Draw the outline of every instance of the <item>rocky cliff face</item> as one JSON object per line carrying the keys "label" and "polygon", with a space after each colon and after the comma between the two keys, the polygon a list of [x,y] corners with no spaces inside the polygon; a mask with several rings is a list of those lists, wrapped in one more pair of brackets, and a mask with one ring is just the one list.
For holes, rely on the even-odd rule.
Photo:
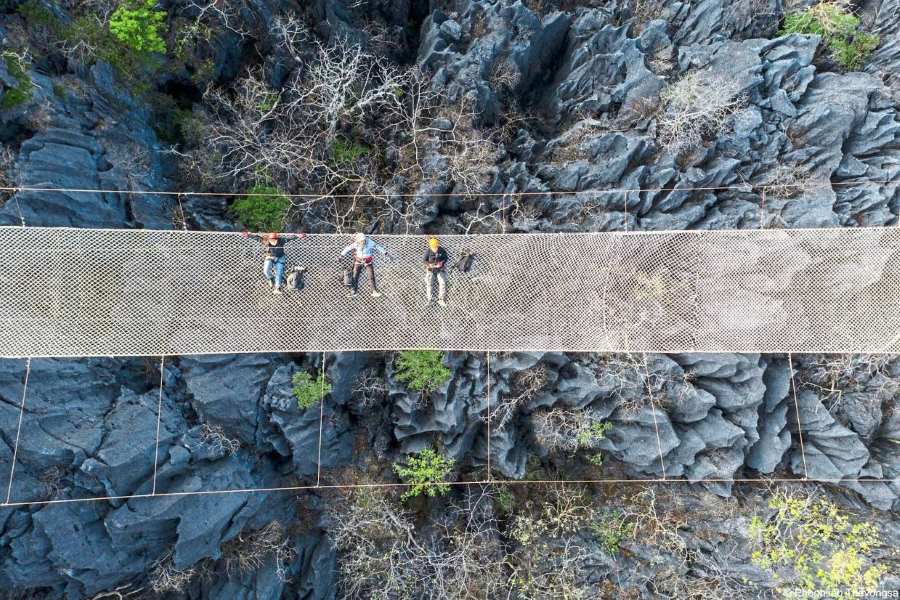
{"label": "rocky cliff face", "polygon": [[[820,493],[862,511],[888,540],[896,537],[900,492],[900,413],[895,410],[900,365],[893,359],[740,355],[569,356],[555,353],[491,355],[452,353],[444,358],[452,377],[438,389],[422,395],[397,379],[392,356],[346,353],[326,356],[325,372],[333,389],[322,409],[300,409],[291,391],[293,374],[322,370],[321,356],[259,355],[179,358],[160,363],[141,359],[33,360],[20,430],[24,361],[0,360],[0,486],[17,502],[109,497],[105,500],[0,508],[0,596],[87,599],[108,590],[150,594],[153,580],[185,577],[174,596],[197,598],[331,598],[345,593],[328,515],[338,500],[329,490],[188,495],[178,493],[315,485],[321,431],[321,470],[327,484],[397,481],[389,463],[436,444],[453,460],[460,480],[481,480],[489,463],[497,479],[678,479],[672,512],[727,511],[681,530],[694,561],[688,568],[647,540],[628,541],[628,552],[613,557],[593,549],[593,586],[604,579],[646,598],[662,592],[650,584],[666,566],[715,581],[745,581],[742,593],[764,597],[777,585],[767,572],[751,564],[747,517],[766,508],[759,486],[730,483],[734,479],[769,477],[836,480]],[[213,81],[226,86],[275,45],[275,15],[299,10],[313,39],[348,36],[400,63],[423,65],[439,97],[472,105],[476,130],[492,131],[496,151],[482,190],[512,194],[479,199],[463,194],[439,147],[430,147],[422,161],[427,177],[408,182],[419,206],[415,226],[422,231],[562,231],[894,225],[900,212],[900,50],[897,0],[862,3],[862,21],[882,39],[861,72],[843,72],[827,59],[818,36],[776,35],[786,9],[780,1],[613,2],[403,1],[351,2],[320,0],[305,8],[289,3],[246,2],[229,23],[247,23],[245,35],[223,28],[212,36]],[[138,93],[127,91],[110,65],[58,66],[51,51],[27,71],[35,87],[26,102],[0,110],[7,187],[105,189],[111,192],[15,192],[4,196],[0,224],[165,228],[181,226],[179,199],[140,193],[191,187],[159,129],[160,112]],[[691,148],[672,140],[673,90],[695,82],[703,103],[721,103],[721,117],[705,124]],[[589,451],[604,458],[602,468],[585,453],[561,451],[552,438],[538,435],[550,412],[557,418],[593,419],[612,424]],[[205,228],[233,228],[224,202],[184,197],[189,224]],[[157,85],[197,112],[204,108],[181,74],[160,74]],[[7,48],[23,42],[21,9],[9,2],[1,26]],[[258,543],[262,559],[237,568],[236,549]],[[285,527],[276,543],[263,544],[258,533],[274,522]],[[597,502],[614,504],[615,485],[596,485]],[[421,523],[441,514],[442,504],[418,506]],[[3,90],[17,85],[9,65],[0,60]],[[718,576],[702,557],[724,555]],[[151,493],[154,471],[159,498],[123,498]],[[895,575],[882,581],[884,590],[900,586]],[[522,191],[546,192],[503,202]],[[522,503],[534,498],[514,487]],[[15,474],[9,477],[17,437]]]}

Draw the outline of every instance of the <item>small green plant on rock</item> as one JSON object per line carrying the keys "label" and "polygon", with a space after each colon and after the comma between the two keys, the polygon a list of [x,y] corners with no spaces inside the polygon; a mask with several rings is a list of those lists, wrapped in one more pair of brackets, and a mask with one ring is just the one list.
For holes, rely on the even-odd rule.
{"label": "small green plant on rock", "polygon": [[494,497],[494,501],[499,513],[502,515],[509,515],[513,513],[516,505],[516,497],[507,486],[500,486]]}
{"label": "small green plant on rock", "polygon": [[819,35],[829,50],[833,59],[845,70],[855,70],[861,68],[870,54],[881,43],[878,35],[858,30],[861,20],[836,2],[824,1],[801,12],[787,15],[779,35],[785,35],[794,33]]}
{"label": "small green plant on rock", "polygon": [[549,410],[537,411],[531,415],[531,419],[534,435],[537,442],[546,449],[553,452],[560,451],[570,454],[574,454],[580,450],[598,451],[597,445],[605,439],[605,435],[612,428],[612,423],[605,421],[601,415],[591,408],[581,409],[574,409],[563,407],[556,407]]}
{"label": "small green plant on rock", "polygon": [[432,497],[446,494],[449,490],[449,485],[444,483],[452,471],[454,464],[454,460],[444,456],[429,448],[407,458],[405,464],[394,463],[393,468],[404,483],[411,484],[408,490],[403,493],[401,497],[404,500],[420,495]]}
{"label": "small green plant on rock", "polygon": [[293,393],[298,402],[298,406],[301,410],[305,410],[313,406],[324,398],[328,394],[332,391],[332,385],[328,383],[323,374],[315,378],[305,371],[302,371],[295,374],[292,379]]}
{"label": "small green plant on rock", "polygon": [[2,55],[7,72],[16,82],[15,86],[6,89],[0,101],[0,108],[7,110],[21,105],[28,101],[32,96],[33,92],[33,84],[26,70],[25,55],[19,55],[11,51],[5,51]]}
{"label": "small green plant on rock", "polygon": [[591,530],[603,550],[607,555],[614,556],[619,553],[621,542],[626,539],[633,538],[635,534],[635,524],[629,520],[621,509],[610,509],[600,514],[595,522],[591,523]]}
{"label": "small green plant on rock", "polygon": [[396,379],[407,384],[411,390],[426,392],[436,390],[444,383],[449,380],[452,374],[451,370],[444,366],[442,360],[443,356],[441,352],[435,351],[405,351],[399,353],[395,364],[396,372]]}
{"label": "small green plant on rock", "polygon": [[332,158],[336,164],[350,164],[369,153],[370,148],[363,144],[342,138],[337,138],[332,145]]}
{"label": "small green plant on rock", "polygon": [[774,571],[776,580],[783,579],[781,571],[792,573],[798,581],[786,580],[785,584],[803,589],[824,591],[832,598],[850,598],[854,589],[874,590],[889,568],[871,559],[871,550],[884,544],[877,529],[872,523],[856,522],[840,508],[827,499],[778,490],[768,501],[768,505],[775,513],[769,517],[753,516],[747,530],[755,549],[751,556],[753,564],[761,568]]}
{"label": "small green plant on rock", "polygon": [[237,220],[250,230],[257,231],[279,231],[282,227],[286,215],[291,205],[290,199],[279,191],[276,187],[269,185],[256,185],[249,190],[247,196],[240,197],[231,205],[230,210]]}
{"label": "small green plant on rock", "polygon": [[164,53],[166,49],[165,41],[160,34],[165,32],[166,11],[156,10],[156,0],[126,0],[115,9],[110,18],[109,25],[109,32],[123,44],[139,52],[147,52]]}
{"label": "small green plant on rock", "polygon": [[607,431],[612,427],[612,423],[604,421],[593,422],[587,427],[581,430],[577,434],[577,441],[580,446],[589,447],[604,439]]}

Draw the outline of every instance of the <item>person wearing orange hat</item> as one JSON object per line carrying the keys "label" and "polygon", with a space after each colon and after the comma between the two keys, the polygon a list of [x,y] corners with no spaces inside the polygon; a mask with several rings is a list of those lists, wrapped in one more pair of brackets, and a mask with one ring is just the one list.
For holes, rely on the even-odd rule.
{"label": "person wearing orange hat", "polygon": [[285,247],[290,237],[301,239],[305,237],[305,233],[295,234],[281,234],[277,232],[272,232],[260,235],[256,234],[250,234],[244,230],[241,236],[258,240],[262,243],[264,254],[263,272],[275,294],[281,294],[285,281],[284,277],[285,267]]}
{"label": "person wearing orange hat", "polygon": [[425,253],[424,258],[426,289],[426,299],[429,304],[432,302],[432,295],[435,278],[438,284],[438,304],[443,307],[447,306],[445,300],[446,288],[446,264],[448,260],[448,255],[445,249],[441,246],[439,240],[435,237],[428,239],[428,246]]}

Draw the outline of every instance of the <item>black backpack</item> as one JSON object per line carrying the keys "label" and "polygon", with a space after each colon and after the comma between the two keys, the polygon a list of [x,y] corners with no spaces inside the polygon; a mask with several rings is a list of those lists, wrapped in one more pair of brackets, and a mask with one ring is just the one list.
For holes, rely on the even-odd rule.
{"label": "black backpack", "polygon": [[461,253],[460,257],[455,264],[454,268],[463,273],[467,273],[471,268],[474,261],[475,255],[473,252],[464,249]]}
{"label": "black backpack", "polygon": [[293,267],[288,274],[286,278],[286,284],[289,289],[293,289],[299,291],[305,288],[305,280],[304,276],[307,270],[305,267]]}

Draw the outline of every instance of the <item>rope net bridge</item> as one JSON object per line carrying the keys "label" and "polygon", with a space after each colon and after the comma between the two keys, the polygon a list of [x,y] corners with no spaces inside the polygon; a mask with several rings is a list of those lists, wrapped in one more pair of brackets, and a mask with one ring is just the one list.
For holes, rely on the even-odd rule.
{"label": "rope net bridge", "polygon": [[1,227],[0,242],[0,355],[10,357],[156,356],[190,354],[426,349],[484,351],[659,352],[841,352],[894,353],[900,351],[900,229],[881,228],[440,236],[453,264],[466,251],[475,255],[469,272],[449,269],[447,307],[426,304],[422,262],[426,240],[424,236],[375,236],[390,255],[375,258],[375,271],[383,298],[369,298],[365,270],[360,279],[360,297],[348,299],[337,258],[349,235],[310,235],[287,244],[287,267],[306,266],[305,289],[274,296],[262,274],[263,255],[260,242],[232,233],[174,231]]}

